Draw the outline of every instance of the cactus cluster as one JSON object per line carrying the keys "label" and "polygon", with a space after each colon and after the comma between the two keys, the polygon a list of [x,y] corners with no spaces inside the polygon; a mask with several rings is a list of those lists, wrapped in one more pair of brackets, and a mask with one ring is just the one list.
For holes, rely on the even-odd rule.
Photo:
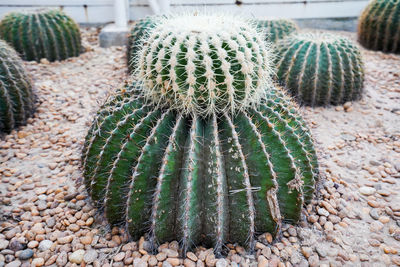
{"label": "cactus cluster", "polygon": [[143,88],[131,87],[118,94],[102,107],[87,136],[83,153],[83,165],[86,186],[92,198],[99,208],[103,208],[110,224],[125,224],[133,239],[148,233],[152,245],[174,240],[181,240],[184,250],[201,243],[213,246],[219,252],[226,241],[251,246],[257,233],[277,233],[282,221],[293,223],[299,220],[301,205],[311,197],[317,175],[317,163],[310,135],[302,120],[285,96],[277,88],[266,88],[268,94],[257,108],[250,108],[233,115],[213,113],[206,117],[179,112],[173,109],[163,108],[149,104],[141,96],[131,97]]}
{"label": "cactus cluster", "polygon": [[157,16],[148,16],[144,18],[137,21],[133,27],[129,35],[128,40],[127,52],[128,70],[129,74],[134,72],[134,63],[140,50],[142,46],[142,41],[146,39],[147,31],[152,28],[156,23]]}
{"label": "cactus cluster", "polygon": [[79,27],[73,20],[60,10],[51,10],[43,9],[37,10],[21,12],[12,12],[5,16],[0,22],[0,37],[9,43],[21,56],[25,60],[31,61],[32,60],[39,62],[43,57],[51,61],[62,60],[71,57],[78,56],[81,51],[81,40]]}
{"label": "cactus cluster", "polygon": [[240,19],[228,19],[224,16],[203,15],[205,16],[181,16],[170,18],[163,18],[150,32],[147,40],[139,53],[135,77],[144,85],[144,93],[146,97],[156,103],[163,103],[187,113],[210,114],[214,112],[237,111],[256,103],[264,96],[266,85],[271,84],[271,56],[266,44],[262,39],[255,28],[245,21]]}
{"label": "cactus cluster", "polygon": [[297,32],[298,28],[297,24],[292,20],[286,19],[270,19],[266,20],[259,20],[256,22],[257,28],[261,30],[265,36],[265,40],[269,42],[275,43],[280,40],[293,33]]}
{"label": "cactus cluster", "polygon": [[14,128],[24,124],[34,111],[34,94],[33,96],[31,81],[25,70],[21,60],[15,51],[7,44],[3,41],[0,40],[0,132],[9,132]]}
{"label": "cactus cluster", "polygon": [[395,0],[373,0],[365,9],[359,19],[358,32],[358,39],[361,44],[368,49],[377,50],[385,52],[400,53],[400,2]]}
{"label": "cactus cluster", "polygon": [[271,61],[268,48],[256,28],[242,19],[228,16],[184,15],[163,19],[149,31],[148,39],[143,44],[139,54],[134,85],[123,89],[111,98],[99,111],[86,138],[82,155],[82,162],[86,187],[97,207],[104,210],[107,220],[113,225],[125,225],[130,235],[136,239],[146,234],[153,246],[168,241],[179,240],[184,251],[196,245],[203,244],[212,246],[219,253],[226,242],[236,242],[251,248],[257,235],[266,232],[278,234],[282,222],[296,223],[300,217],[302,204],[310,200],[318,174],[318,165],[310,134],[295,107],[279,88],[273,85],[270,67]]}
{"label": "cactus cluster", "polygon": [[277,75],[280,82],[283,83],[293,96],[302,104],[313,106],[335,105],[342,104],[346,102],[360,99],[362,94],[364,75],[363,64],[360,52],[357,46],[348,39],[330,34],[323,34],[305,33],[303,34],[296,34],[288,37],[283,40],[277,45],[278,55],[276,59]]}

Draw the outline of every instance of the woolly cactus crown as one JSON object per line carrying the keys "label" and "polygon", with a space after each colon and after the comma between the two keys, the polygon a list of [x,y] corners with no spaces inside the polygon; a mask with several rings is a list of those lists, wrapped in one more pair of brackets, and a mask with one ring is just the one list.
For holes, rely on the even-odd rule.
{"label": "woolly cactus crown", "polygon": [[271,87],[272,81],[271,55],[268,47],[255,27],[243,19],[225,15],[181,15],[162,19],[150,30],[147,40],[138,54],[136,78],[144,85],[144,93],[146,97],[156,103],[162,103],[186,113],[191,113],[199,115],[207,115],[212,113],[229,111],[235,113],[247,107],[258,103],[265,93],[265,88]]}

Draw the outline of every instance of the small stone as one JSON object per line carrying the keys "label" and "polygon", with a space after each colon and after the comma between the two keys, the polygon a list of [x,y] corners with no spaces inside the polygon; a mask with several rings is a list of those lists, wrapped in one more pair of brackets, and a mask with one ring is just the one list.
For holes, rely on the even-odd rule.
{"label": "small stone", "polygon": [[23,250],[19,253],[18,258],[21,260],[27,260],[31,258],[34,254],[33,250],[28,248],[28,249]]}
{"label": "small stone", "polygon": [[27,245],[27,247],[32,249],[38,247],[39,243],[38,241],[34,240],[30,241]]}
{"label": "small stone", "polygon": [[68,261],[68,257],[67,252],[63,251],[61,251],[61,252],[58,256],[56,262],[58,266],[62,266],[66,265]]}
{"label": "small stone", "polygon": [[379,221],[384,224],[388,223],[390,220],[391,219],[387,216],[381,216],[380,218],[379,216]]}
{"label": "small stone", "polygon": [[216,267],[226,267],[228,266],[228,262],[224,259],[220,258],[222,259],[218,259],[215,264]]}
{"label": "small stone", "polygon": [[91,264],[92,263],[97,259],[98,255],[97,251],[93,249],[91,249],[86,251],[83,257],[83,261],[88,264]]}
{"label": "small stone", "polygon": [[32,266],[43,266],[45,262],[46,261],[42,258],[36,258],[32,260]]}
{"label": "small stone", "polygon": [[172,258],[176,258],[180,255],[179,254],[177,251],[167,248],[166,248],[161,251],[165,253],[166,253],[167,257]]}
{"label": "small stone", "polygon": [[117,254],[116,254],[113,258],[114,261],[118,262],[123,260],[125,256],[125,252],[121,252]]}
{"label": "small stone", "polygon": [[168,262],[173,266],[178,266],[180,264],[180,260],[177,258],[167,258],[166,262],[167,261]]}
{"label": "small stone", "polygon": [[365,196],[373,195],[376,191],[376,189],[372,187],[370,187],[364,186],[359,189],[359,190],[362,195],[367,195]]}
{"label": "small stone", "polygon": [[148,259],[148,264],[151,266],[156,266],[158,262],[155,256],[150,256],[149,261]]}
{"label": "small stone", "polygon": [[133,266],[138,267],[146,267],[148,266],[147,262],[146,262],[140,258],[135,258],[133,262]]}
{"label": "small stone", "polygon": [[6,249],[8,247],[9,243],[9,241],[7,240],[0,240],[0,250]]}
{"label": "small stone", "polygon": [[161,262],[165,260],[167,258],[167,254],[163,252],[161,252],[156,255],[157,260]]}
{"label": "small stone", "polygon": [[85,250],[81,249],[78,250],[72,253],[69,257],[69,261],[73,263],[79,264],[83,261],[84,253],[85,255]]}
{"label": "small stone", "polygon": [[302,250],[302,254],[308,259],[312,254],[313,251],[312,250],[310,247],[302,247],[301,250]]}
{"label": "small stone", "polygon": [[395,265],[400,266],[400,256],[395,255],[395,256],[392,257],[392,261]]}
{"label": "small stone", "polygon": [[257,267],[268,267],[268,260],[262,255],[261,254],[258,258],[258,263]]}
{"label": "small stone", "polygon": [[329,216],[329,212],[325,209],[323,208],[319,208],[318,210],[318,214],[324,216],[328,217]]}
{"label": "small stone", "polygon": [[53,243],[52,241],[48,240],[44,240],[40,242],[39,245],[39,250],[43,252],[48,250],[52,247]]}
{"label": "small stone", "polygon": [[327,253],[323,246],[316,246],[316,251],[320,257],[324,257],[323,258],[327,256]]}
{"label": "small stone", "polygon": [[370,225],[370,230],[373,232],[379,232],[383,229],[384,225],[379,221],[373,221]]}
{"label": "small stone", "polygon": [[19,242],[18,240],[14,239],[9,243],[8,248],[14,251],[18,251],[23,250],[26,246],[26,245]]}
{"label": "small stone", "polygon": [[[168,261],[164,261],[162,264],[162,267],[172,267],[172,266]],[[136,267],[143,267],[141,266],[133,265]]]}
{"label": "small stone", "polygon": [[[6,265],[5,266],[5,267],[17,267],[21,266],[21,261],[17,260],[15,260],[10,262]],[[1,265],[2,264],[4,264],[4,262],[0,262],[0,263],[0,266],[4,266],[5,265]]]}
{"label": "small stone", "polygon": [[194,263],[192,260],[191,260],[187,258],[187,259],[184,260],[184,267],[196,267],[195,261]]}
{"label": "small stone", "polygon": [[72,239],[73,241],[73,236],[70,235],[70,236],[61,237],[57,239],[57,242],[60,244],[64,244],[71,243]]}
{"label": "small stone", "polygon": [[198,258],[197,257],[193,252],[188,252],[186,256],[188,256],[186,257],[195,262],[196,262]]}
{"label": "small stone", "polygon": [[374,208],[375,209],[371,209],[369,213],[371,217],[375,220],[378,220],[379,218],[379,210]]}

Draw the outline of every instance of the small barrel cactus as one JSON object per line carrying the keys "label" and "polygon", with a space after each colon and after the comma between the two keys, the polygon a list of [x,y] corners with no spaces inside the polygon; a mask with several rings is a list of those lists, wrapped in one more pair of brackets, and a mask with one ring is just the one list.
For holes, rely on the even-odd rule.
{"label": "small barrel cactus", "polygon": [[7,44],[3,41],[0,40],[0,132],[9,132],[14,128],[26,123],[26,120],[30,117],[34,110],[34,94],[33,96],[31,81],[25,70],[21,60],[15,51]]}
{"label": "small barrel cactus", "polygon": [[340,37],[330,34],[321,34],[305,33],[303,34],[296,34],[288,37],[283,40],[277,45],[278,53],[276,60],[278,78],[287,88],[294,97],[302,104],[313,106],[329,105],[330,104],[335,105],[342,104],[346,102],[360,99],[362,94],[364,76],[363,63],[359,49],[348,39],[344,37]]}
{"label": "small barrel cactus", "polygon": [[400,2],[391,0],[373,0],[365,9],[359,19],[358,32],[358,41],[364,46],[369,49],[387,52],[400,53]]}
{"label": "small barrel cactus", "polygon": [[149,33],[149,38],[140,51],[135,83],[115,95],[101,108],[86,138],[82,155],[85,184],[96,206],[104,210],[108,221],[113,225],[124,225],[134,239],[146,234],[152,245],[179,239],[184,252],[197,244],[211,245],[219,253],[227,241],[252,247],[257,234],[267,232],[278,234],[282,222],[296,223],[299,219],[302,205],[311,199],[318,173],[318,164],[309,131],[293,106],[281,90],[272,84],[269,51],[257,30],[241,19],[229,16],[185,15],[161,20]]}
{"label": "small barrel cactus", "polygon": [[39,62],[43,57],[51,61],[62,60],[71,57],[78,56],[81,51],[81,42],[79,26],[69,17],[59,10],[51,10],[44,9],[22,12],[12,12],[5,16],[0,22],[0,37],[9,43],[21,55],[24,60],[33,60]]}
{"label": "small barrel cactus", "polygon": [[272,70],[269,50],[256,29],[244,20],[232,18],[228,20],[226,16],[207,16],[183,16],[171,18],[161,18],[159,23],[149,32],[148,39],[139,53],[135,78],[144,85],[144,93],[146,97],[156,103],[163,103],[187,113],[206,114],[217,112],[240,110],[260,100],[264,94],[266,85],[271,83],[271,76]]}
{"label": "small barrel cactus", "polygon": [[266,232],[277,233],[282,221],[293,223],[299,220],[302,203],[310,199],[318,173],[316,157],[309,132],[291,103],[278,89],[268,88],[268,94],[258,107],[239,112],[233,116],[213,113],[206,117],[182,113],[173,109],[161,108],[149,104],[140,97],[132,97],[138,89],[129,88],[104,104],[86,138],[83,154],[83,163],[85,182],[90,195],[99,208],[103,208],[109,222],[114,225],[125,224],[131,236],[136,239],[147,233],[153,245],[174,240],[181,240],[184,250],[201,243],[209,245],[220,251],[224,243],[229,241],[251,246],[257,234]]}
{"label": "small barrel cactus", "polygon": [[265,37],[265,40],[274,43],[280,40],[293,33],[297,32],[298,28],[297,24],[292,20],[286,19],[270,19],[266,20],[260,20],[256,21],[256,24],[258,28],[262,31]]}
{"label": "small barrel cactus", "polygon": [[134,69],[133,66],[138,53],[140,50],[142,46],[142,42],[145,38],[149,29],[151,29],[155,24],[156,16],[149,16],[137,21],[133,27],[128,38],[127,57],[128,65],[128,69],[129,73],[132,73]]}

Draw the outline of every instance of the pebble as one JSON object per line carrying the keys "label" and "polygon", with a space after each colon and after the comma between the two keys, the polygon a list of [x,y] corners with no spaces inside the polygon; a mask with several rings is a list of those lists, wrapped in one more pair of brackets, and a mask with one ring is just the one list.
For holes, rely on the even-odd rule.
{"label": "pebble", "polygon": [[45,262],[46,261],[42,258],[36,258],[32,260],[32,266],[43,266]]}
{"label": "pebble", "polygon": [[92,263],[97,259],[98,255],[97,251],[93,249],[91,249],[86,251],[83,257],[83,261],[88,264],[91,264]]}
{"label": "pebble", "polygon": [[379,210],[377,209],[371,209],[369,213],[371,217],[375,220],[378,220],[379,218]]}
{"label": "pebble", "polygon": [[47,251],[48,250],[52,247],[53,243],[52,241],[48,240],[42,240],[39,244],[39,250],[43,252],[43,251]]}
{"label": "pebble", "polygon": [[28,248],[28,249],[23,250],[18,254],[18,258],[21,260],[27,260],[34,256],[34,252],[33,250]]}
{"label": "pebble", "polygon": [[373,195],[376,191],[376,189],[372,187],[370,187],[364,186],[359,189],[359,190],[362,195],[367,195],[365,196]]}
{"label": "pebble", "polygon": [[[5,265],[5,267],[17,267],[21,266],[21,261],[17,260],[13,260],[15,261],[12,261]],[[0,263],[1,265],[1,261]]]}
{"label": "pebble", "polygon": [[69,261],[73,263],[79,264],[83,261],[84,253],[85,255],[85,250],[81,249],[78,250],[72,253],[69,257]]}

